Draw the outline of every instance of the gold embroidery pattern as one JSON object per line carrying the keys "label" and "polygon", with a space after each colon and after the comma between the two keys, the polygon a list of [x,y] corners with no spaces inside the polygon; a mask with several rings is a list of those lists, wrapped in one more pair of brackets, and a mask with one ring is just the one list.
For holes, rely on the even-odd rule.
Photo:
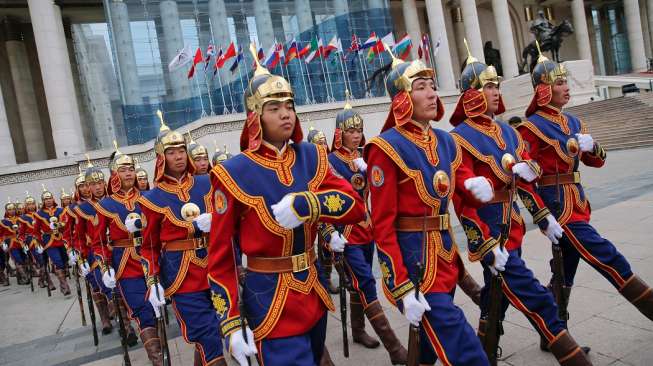
{"label": "gold embroidery pattern", "polygon": [[345,203],[345,201],[341,199],[338,195],[334,194],[332,195],[327,195],[324,199],[323,203],[326,207],[330,213],[336,213],[342,210],[342,208]]}
{"label": "gold embroidery pattern", "polygon": [[539,138],[547,144],[553,147],[557,154],[562,160],[566,162],[571,169],[573,169],[574,158],[568,155],[561,149],[559,141],[551,139],[542,133],[532,122],[526,121],[521,124],[520,127],[523,126],[527,128],[532,132]]}
{"label": "gold embroidery pattern", "polygon": [[295,163],[296,156],[293,148],[287,147],[281,159],[277,160],[268,159],[258,154],[248,151],[244,152],[245,156],[257,164],[267,169],[275,171],[278,178],[281,183],[289,187],[294,181],[291,170]]}
{"label": "gold embroidery pattern", "polygon": [[212,296],[212,302],[214,307],[216,311],[222,319],[227,312],[228,311],[226,301],[220,294],[213,293]]}
{"label": "gold embroidery pattern", "polygon": [[470,153],[477,159],[483,162],[488,165],[496,176],[501,180],[506,183],[510,182],[511,176],[507,175],[503,169],[503,168],[498,166],[494,158],[490,156],[483,155],[471,144],[461,136],[454,132],[451,133],[451,134],[458,144],[464,148]]}

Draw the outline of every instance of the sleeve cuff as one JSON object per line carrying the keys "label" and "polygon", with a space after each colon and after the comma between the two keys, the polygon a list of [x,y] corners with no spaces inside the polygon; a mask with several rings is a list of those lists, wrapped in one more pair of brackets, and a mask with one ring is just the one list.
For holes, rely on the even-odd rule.
{"label": "sleeve cuff", "polygon": [[224,338],[225,338],[237,330],[242,326],[242,322],[240,317],[239,316],[236,316],[228,318],[221,322],[221,332]]}
{"label": "sleeve cuff", "polygon": [[498,241],[492,237],[483,242],[475,251],[469,251],[469,259],[473,262],[478,261],[485,257],[489,252],[491,252],[494,247],[498,245]]}
{"label": "sleeve cuff", "polygon": [[414,284],[410,281],[406,281],[405,283],[401,284],[393,289],[391,293],[396,302],[397,301],[401,299],[409,292],[415,289],[415,288]]}

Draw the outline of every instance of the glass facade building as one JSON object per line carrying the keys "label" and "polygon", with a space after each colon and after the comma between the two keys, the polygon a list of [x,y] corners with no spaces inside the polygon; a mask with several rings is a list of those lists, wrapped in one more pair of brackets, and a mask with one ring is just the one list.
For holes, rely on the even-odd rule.
{"label": "glass facade building", "polygon": [[[318,58],[309,63],[296,58],[286,63],[283,58],[271,71],[285,76],[292,84],[297,105],[343,101],[347,89],[354,98],[385,95],[382,77],[368,83],[373,73],[391,60],[387,54],[369,55],[369,49],[351,53],[352,37],[356,37],[361,45],[374,33],[379,39],[393,31],[387,0],[329,0],[325,1],[305,0],[286,1],[268,0],[222,1],[214,0],[103,0],[106,22],[73,24],[72,29],[82,90],[91,120],[113,119],[117,139],[123,144],[143,143],[155,137],[159,126],[156,110],[161,109],[169,126],[176,128],[205,116],[243,112],[243,93],[253,72],[253,60],[248,44],[253,43],[266,54],[275,43],[282,44],[286,54],[295,39],[299,50],[317,39],[326,48],[330,41],[339,39],[344,52],[333,51],[328,58]],[[216,54],[206,62],[209,45],[218,53],[226,52],[231,42],[242,51],[243,59],[237,62],[238,57],[229,58],[221,69],[215,68]],[[199,48],[204,60],[197,65],[193,76],[188,78],[193,61],[175,69],[168,66],[181,51],[192,60]],[[81,70],[90,67],[94,70]]]}

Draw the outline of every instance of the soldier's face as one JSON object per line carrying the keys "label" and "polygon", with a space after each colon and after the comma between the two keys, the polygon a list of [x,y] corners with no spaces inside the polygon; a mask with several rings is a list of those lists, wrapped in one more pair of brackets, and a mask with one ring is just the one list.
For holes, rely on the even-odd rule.
{"label": "soldier's face", "polygon": [[173,147],[165,150],[166,170],[166,174],[173,176],[179,176],[185,172],[187,168],[187,163],[188,159],[185,147]]}
{"label": "soldier's face", "polygon": [[296,116],[294,108],[294,103],[291,101],[280,102],[272,101],[264,105],[261,118],[262,123],[263,137],[267,142],[274,144],[282,144],[289,140],[295,127],[296,120]]}
{"label": "soldier's face", "polygon": [[91,194],[90,192],[90,188],[87,182],[82,184],[77,187],[82,198],[89,198]]}
{"label": "soldier's face", "polygon": [[569,87],[567,81],[559,78],[555,82],[552,86],[552,93],[551,104],[557,108],[561,108],[569,102],[570,96],[569,91]]}
{"label": "soldier's face", "polygon": [[34,203],[30,203],[26,205],[26,208],[27,212],[32,212],[36,211],[36,204]]}
{"label": "soldier's face", "polygon": [[62,207],[66,207],[71,204],[71,199],[69,198],[64,198],[66,199],[62,199],[61,204],[62,202]]}
{"label": "soldier's face", "polygon": [[91,182],[89,185],[90,190],[92,195],[96,198],[101,198],[104,196],[105,192],[105,185],[104,181],[99,181],[97,182]]}
{"label": "soldier's face", "polygon": [[490,116],[494,115],[498,109],[499,105],[500,93],[498,85],[493,83],[487,83],[483,88],[483,92],[485,96],[487,103],[487,109],[486,114]]}
{"label": "soldier's face", "polygon": [[16,212],[16,209],[14,208],[10,209],[6,209],[8,210],[6,211],[8,216],[15,216]]}
{"label": "soldier's face", "polygon": [[202,174],[206,174],[208,171],[209,167],[209,163],[208,158],[203,156],[198,157],[194,159],[194,164],[196,169],[195,173],[200,175]]}
{"label": "soldier's face", "polygon": [[54,198],[46,198],[43,200],[44,206],[44,207],[49,208],[54,206]]}
{"label": "soldier's face", "polygon": [[135,170],[133,166],[121,166],[117,172],[121,181],[122,189],[127,190],[131,189],[134,185],[136,176],[135,175]]}
{"label": "soldier's face", "polygon": [[436,91],[435,83],[433,79],[417,79],[412,84],[412,90],[410,93],[413,105],[413,112],[412,119],[418,122],[427,123],[436,118],[438,110],[437,109],[437,99],[438,97]]}
{"label": "soldier's face", "polygon": [[343,131],[343,145],[348,149],[353,151],[359,147],[362,140],[363,133],[362,129],[352,128]]}
{"label": "soldier's face", "polygon": [[145,190],[147,190],[148,183],[147,179],[138,179],[138,189],[142,191]]}

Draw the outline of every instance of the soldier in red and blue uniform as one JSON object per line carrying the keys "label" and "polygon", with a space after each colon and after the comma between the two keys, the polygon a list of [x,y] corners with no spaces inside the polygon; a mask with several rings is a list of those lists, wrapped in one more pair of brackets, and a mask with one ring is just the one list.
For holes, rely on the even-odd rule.
{"label": "soldier in red and blue uniform", "polygon": [[63,234],[65,226],[64,209],[59,206],[58,208],[52,193],[44,189],[40,197],[43,203],[42,208],[33,215],[34,219],[34,233],[37,236],[46,255],[46,266],[48,260],[53,263],[55,270],[55,274],[59,282],[61,291],[65,296],[70,295],[71,291],[67,282],[65,273],[67,257]]}
{"label": "soldier in red and blue uniform", "polygon": [[206,233],[210,228],[212,207],[210,203],[212,189],[207,175],[194,176],[194,167],[190,161],[184,137],[178,132],[170,130],[164,123],[162,114],[158,111],[162,126],[155,142],[156,159],[154,177],[156,187],[142,194],[138,201],[144,218],[135,222],[125,222],[127,226],[142,227],[143,241],[141,248],[141,258],[147,278],[148,298],[157,315],[160,307],[165,305],[164,296],[170,298],[185,341],[195,345],[195,365],[227,365],[224,358],[218,318],[212,304],[207,277],[207,255]]}
{"label": "soldier in red and blue uniform", "polygon": [[488,365],[488,360],[479,341],[460,308],[454,304],[453,297],[457,282],[465,271],[451,230],[448,209],[454,189],[460,189],[468,201],[475,202],[479,199],[490,200],[492,188],[485,178],[473,176],[470,170],[461,164],[461,151],[448,132],[430,127],[430,121],[439,121],[444,113],[444,107],[436,91],[434,71],[419,60],[404,62],[392,56],[393,60],[385,85],[391,99],[391,109],[380,134],[366,145],[364,151],[370,195],[370,211],[374,238],[383,279],[383,287],[386,297],[403,312],[410,323],[416,326],[421,322],[420,343],[420,364],[434,364],[438,358],[443,365]]}
{"label": "soldier in red and blue uniform", "polygon": [[56,289],[50,277],[46,276],[44,263],[43,248],[38,239],[39,235],[35,232],[34,217],[37,209],[35,199],[27,193],[27,195],[24,201],[25,209],[25,213],[19,218],[20,226],[18,235],[20,239],[27,247],[34,261],[34,264],[39,273],[39,277],[38,284],[40,288],[45,288],[46,286],[50,286],[50,291]]}
{"label": "soldier in red and blue uniform", "polygon": [[18,238],[19,222],[16,214],[17,208],[14,202],[9,201],[5,206],[5,211],[4,218],[0,222],[0,236],[2,239],[4,250],[9,253],[15,264],[16,270],[17,284],[22,285],[29,284],[29,281],[25,266],[28,258],[22,245]]}
{"label": "soldier in red and blue uniform", "polygon": [[[365,332],[365,316],[367,317],[389,354],[392,364],[407,364],[407,351],[398,340],[387,319],[377,297],[376,282],[372,273],[372,267],[374,252],[371,222],[367,213],[365,219],[355,224],[335,226],[336,231],[331,231],[328,236],[331,246],[335,245],[332,241],[340,239],[344,244],[344,259],[346,272],[351,282],[350,301],[350,313],[353,342],[361,344],[368,348],[376,348],[380,343]],[[362,147],[365,143],[363,132],[363,120],[360,114],[347,102],[343,110],[336,115],[336,124],[329,162],[334,171],[348,181],[364,203],[368,198],[367,177],[367,165],[362,157]]]}
{"label": "soldier in red and blue uniform", "polygon": [[519,125],[518,130],[525,141],[530,157],[538,162],[544,173],[537,181],[537,191],[548,208],[554,213],[565,231],[559,243],[563,254],[564,272],[564,289],[569,297],[579,262],[581,258],[608,280],[621,294],[649,319],[653,321],[653,290],[633,272],[629,263],[612,242],[602,237],[589,222],[591,217],[591,208],[583,188],[578,169],[581,162],[587,166],[599,168],[604,165],[606,158],[605,150],[591,136],[585,123],[575,116],[561,110],[569,99],[569,88],[567,84],[567,73],[564,66],[540,56],[532,74],[532,79],[535,93],[526,113],[527,120]]}
{"label": "soldier in red and blue uniform", "polygon": [[[489,304],[489,284],[494,273],[502,272],[502,290],[506,300],[502,301],[503,314],[510,303],[524,314],[538,332],[547,340],[549,348],[562,365],[590,365],[589,359],[566,330],[566,325],[558,316],[558,309],[550,292],[540,284],[521,258],[521,247],[525,229],[524,221],[515,202],[511,200],[514,196],[512,191],[516,189],[534,221],[551,241],[556,242],[562,234],[560,226],[535,192],[531,182],[541,174],[539,166],[531,160],[517,131],[506,123],[494,118],[505,111],[499,88],[499,78],[494,67],[485,65],[469,55],[461,77],[461,95],[450,121],[455,128],[451,133],[456,141],[462,148],[462,164],[470,167],[476,174],[484,177],[492,183],[494,193],[491,201],[477,207],[470,205],[468,200],[457,194],[455,198],[456,211],[468,240],[469,257],[471,261],[481,261],[484,271],[485,286],[481,295],[481,317],[479,325],[479,337],[484,338]],[[508,227],[506,236],[501,235],[504,224]],[[509,205],[513,205],[511,217],[505,217],[510,212]]]}
{"label": "soldier in red and blue uniform", "polygon": [[194,168],[194,175],[206,175],[211,169],[211,164],[209,161],[208,151],[206,147],[197,142],[193,140],[191,135],[189,131],[188,136],[188,140],[189,140],[187,145],[189,158]]}
{"label": "soldier in red and blue uniform", "polygon": [[[214,191],[212,202],[214,210],[210,236],[209,278],[214,306],[221,320],[221,328],[232,354],[241,365],[247,365],[246,357],[257,354],[260,365],[319,365],[324,348],[326,333],[327,310],[335,310],[330,296],[319,279],[314,245],[318,222],[352,224],[364,220],[364,204],[346,181],[335,176],[329,167],[326,148],[303,142],[303,134],[294,109],[292,90],[288,81],[258,65],[245,93],[247,118],[240,138],[241,153],[213,168],[211,178]],[[248,261],[240,295],[233,243],[235,238]],[[253,44],[249,50],[255,55]]]}
{"label": "soldier in red and blue uniform", "polygon": [[92,296],[98,310],[102,324],[102,334],[109,334],[114,330],[111,321],[116,311],[111,300],[112,292],[103,282],[102,278],[110,252],[105,246],[107,236],[97,230],[99,220],[97,209],[98,202],[105,197],[107,192],[104,174],[101,169],[92,165],[89,161],[85,171],[83,184],[78,187],[79,191],[83,190],[86,185],[90,193],[88,198],[83,198],[73,210],[78,219],[74,229],[77,236],[77,260],[81,261],[82,274],[87,278],[93,289]]}

